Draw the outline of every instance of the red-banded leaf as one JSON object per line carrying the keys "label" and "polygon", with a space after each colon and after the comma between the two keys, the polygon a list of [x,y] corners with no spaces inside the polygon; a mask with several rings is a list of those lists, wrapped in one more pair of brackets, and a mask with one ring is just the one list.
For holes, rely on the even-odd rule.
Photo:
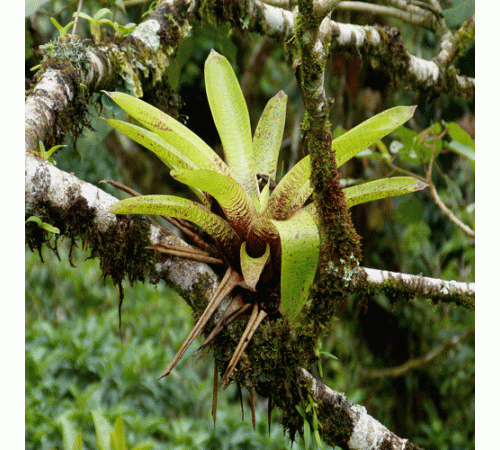
{"label": "red-banded leaf", "polygon": [[250,198],[258,196],[258,189],[255,168],[251,130],[247,106],[237,79],[229,62],[225,57],[212,50],[205,63],[205,86],[212,115],[222,143],[227,163],[233,176],[248,194]]}
{"label": "red-banded leaf", "polygon": [[140,123],[181,152],[189,159],[200,168],[217,171],[222,173],[229,174],[229,170],[226,164],[222,160],[201,138],[179,122],[160,110],[135,97],[119,92],[106,92],[106,94],[122,108],[126,112]]}
{"label": "red-banded leaf", "polygon": [[242,237],[247,234],[252,219],[256,217],[257,213],[253,204],[247,193],[243,189],[233,178],[212,171],[204,170],[174,170],[170,173],[175,179],[192,187],[195,187],[209,194],[216,199],[224,213],[228,222],[237,233]]}
{"label": "red-banded leaf", "polygon": [[[296,196],[306,184],[310,186],[310,177],[311,173],[310,160],[309,156],[306,156],[295,165],[282,179],[276,187],[269,198],[267,205],[263,213],[265,216],[278,220],[286,220],[289,216],[290,208]],[[311,191],[304,200],[305,201],[312,191],[312,188],[309,188]]]}
{"label": "red-banded leaf", "polygon": [[130,214],[163,215],[183,219],[194,223],[206,231],[218,243],[223,245],[223,250],[232,252],[228,256],[231,258],[237,256],[233,253],[238,250],[241,244],[241,240],[236,233],[226,221],[203,206],[190,200],[174,196],[162,195],[147,195],[138,197],[130,198],[118,202],[111,207],[109,212],[116,214]]}

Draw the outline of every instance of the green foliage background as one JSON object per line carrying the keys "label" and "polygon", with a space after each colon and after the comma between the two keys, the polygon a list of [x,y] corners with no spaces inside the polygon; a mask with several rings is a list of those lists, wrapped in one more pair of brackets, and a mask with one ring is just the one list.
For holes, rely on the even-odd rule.
{"label": "green foliage background", "polygon": [[[156,380],[167,362],[171,360],[193,323],[188,306],[166,286],[124,285],[123,342],[118,335],[118,290],[101,276],[98,261],[86,260],[86,253],[73,248],[74,269],[69,263],[69,243],[60,238],[57,243],[60,260],[48,248],[43,251],[43,264],[38,254],[26,253],[26,407],[25,443],[27,449],[63,449],[62,422],[66,419],[82,432],[85,448],[97,449],[91,410],[101,411],[112,423],[120,414],[124,420],[128,445],[152,443],[158,449],[284,449],[291,445],[276,422],[268,435],[266,402],[258,401],[256,431],[252,430],[245,392],[245,418],[242,422],[237,389],[231,385],[220,395],[216,428],[210,418],[213,363],[209,354],[197,361],[187,355],[168,379]],[[317,349],[321,363],[314,372],[325,383],[366,407],[370,414],[394,432],[430,450],[474,449],[474,338],[453,347],[438,358],[399,377],[369,377],[370,370],[395,367],[435,349],[474,326],[475,313],[448,305],[433,305],[423,299],[403,303],[383,297],[361,298],[353,294],[344,304],[338,321]],[[353,207],[353,223],[363,239],[364,266],[463,281],[475,281],[474,242],[445,218],[425,190],[414,195]],[[445,96],[430,100],[418,94],[393,88],[382,73],[340,56],[332,59],[326,81],[327,94],[337,101],[331,120],[335,126],[348,129],[373,114],[367,100],[369,92],[380,92],[379,109],[401,104],[419,104],[413,128],[424,129],[440,121],[459,121],[474,111],[474,103]],[[121,181],[143,193],[179,193],[179,188],[149,152],[121,143],[103,121],[92,121],[93,130],[86,130],[74,148],[71,144],[52,155],[59,167],[93,183],[109,178]],[[228,57],[240,77],[245,71],[245,65],[260,39],[257,35],[232,33],[227,26],[216,27],[207,22],[193,28],[192,37],[183,43],[177,59],[169,68],[169,81],[185,103],[179,118],[211,146],[218,146],[216,131],[209,112],[202,79],[203,64],[211,47]],[[289,95],[285,142],[279,166],[283,173],[300,158],[300,124],[303,114],[297,85],[282,47],[272,44],[246,95],[253,127],[267,100],[282,88]],[[448,147],[451,137],[441,138],[442,151],[436,159],[435,182],[441,198],[463,222],[474,227],[474,163]],[[37,13],[26,20],[26,70],[40,62],[33,49],[58,35],[48,17],[53,14],[62,25],[69,22],[78,2],[41,1]],[[416,133],[409,130],[395,133],[385,143],[390,150],[392,140],[403,146],[394,162],[400,167],[424,176],[420,162],[428,160],[428,149],[413,144]],[[347,183],[388,175],[390,171],[379,152],[369,152],[349,165],[342,174]],[[429,31],[415,31],[394,20],[401,29],[411,52],[419,48],[425,58],[434,56],[437,45]],[[139,22],[150,4],[145,3],[116,14],[120,23]],[[462,8],[471,2],[454,2],[446,9],[447,19],[459,24],[469,13]],[[463,73],[474,76],[474,47],[457,63]],[[83,8],[90,16],[103,7],[113,8],[108,2],[86,1]],[[350,21],[366,24],[366,16],[353,14]],[[349,82],[350,73],[356,73],[357,84]]]}

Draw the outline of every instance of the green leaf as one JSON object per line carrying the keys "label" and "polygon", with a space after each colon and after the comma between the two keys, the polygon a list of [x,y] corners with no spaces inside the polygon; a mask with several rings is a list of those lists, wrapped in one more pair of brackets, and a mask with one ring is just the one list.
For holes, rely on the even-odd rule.
{"label": "green leaf", "polygon": [[338,358],[334,355],[331,353],[326,351],[322,351],[321,353],[320,351],[320,356],[321,355],[334,360],[338,360]]}
{"label": "green leaf", "polygon": [[258,174],[266,175],[276,180],[276,172],[279,153],[283,136],[283,132],[285,124],[286,114],[287,95],[281,90],[272,98],[268,102],[261,116],[254,134],[253,142],[255,158],[256,170]]}
{"label": "green leaf", "polygon": [[303,419],[307,419],[306,414],[303,408],[299,405],[295,405],[296,410],[297,410]]}
{"label": "green leaf", "polygon": [[27,220],[26,218],[25,224],[29,222],[34,222],[38,224],[38,226],[46,230],[55,234],[60,234],[60,232],[59,228],[53,226],[47,223],[42,221],[38,216],[30,216]]}
{"label": "green leaf", "polygon": [[195,164],[200,168],[217,171],[229,175],[230,173],[228,167],[216,153],[198,136],[176,120],[163,112],[141,100],[129,95],[118,92],[105,92],[112,99],[128,114],[172,146],[176,148]]}
{"label": "green leaf", "polygon": [[302,209],[286,221],[271,220],[279,232],[281,244],[281,306],[282,312],[292,325],[296,323],[300,312],[305,304],[309,294],[309,289],[314,279],[319,259],[319,248],[320,240],[318,227],[312,215]]}
{"label": "green leaf", "polygon": [[72,422],[68,419],[70,412],[66,413],[57,421],[61,429],[63,440],[63,450],[72,450],[74,444],[77,439],[77,432],[75,427]]}
{"label": "green leaf", "polygon": [[96,12],[94,16],[94,20],[98,20],[107,15],[111,15],[112,14],[110,10],[106,8],[102,8]]}
{"label": "green leaf", "polygon": [[250,197],[258,197],[258,192],[250,122],[247,107],[237,79],[227,59],[212,49],[210,54],[205,63],[205,83],[209,105],[222,143],[227,162],[233,176],[240,184]]}
{"label": "green leaf", "polygon": [[260,276],[265,266],[269,259],[270,255],[270,248],[269,244],[266,244],[266,249],[264,253],[260,256],[255,258],[249,256],[246,250],[246,242],[243,242],[240,249],[240,259],[242,274],[246,284],[249,286],[252,291],[255,291],[256,286],[260,278]]}
{"label": "green leaf", "polygon": [[394,177],[390,178],[384,178],[343,189],[345,195],[346,201],[349,207],[362,203],[384,198],[401,195],[424,189],[427,185],[427,184],[412,177]]}
{"label": "green leaf", "polygon": [[[241,242],[237,234],[226,221],[203,206],[190,200],[174,196],[162,195],[147,195],[138,197],[129,198],[118,202],[109,209],[109,212],[116,214],[135,214],[158,215],[164,215],[191,221],[202,228],[213,237],[216,242],[221,243],[234,244],[239,248]],[[224,248],[228,251],[231,249]]]}
{"label": "green leaf", "polygon": [[40,151],[43,158],[50,161],[51,163],[51,157],[54,152],[60,148],[65,147],[67,146],[65,145],[56,145],[50,148],[49,150],[45,151],[45,148],[42,142],[43,141],[39,141],[40,147]]}
{"label": "green leaf", "polygon": [[[179,168],[186,169],[197,169],[198,167],[186,154],[170,144],[153,132],[142,127],[125,122],[112,119],[104,119],[107,123],[131,139],[155,153],[164,164],[171,169]],[[204,194],[198,189],[193,189],[193,191],[204,204],[208,206],[207,200]]]}
{"label": "green leaf", "polygon": [[305,448],[307,450],[311,448],[312,446],[312,441],[310,425],[308,421],[304,419],[303,426],[303,436]]}
{"label": "green leaf", "polygon": [[318,428],[314,429],[314,438],[318,447],[322,449],[324,448],[322,444],[321,438],[319,432]]}
{"label": "green leaf", "polygon": [[104,119],[107,123],[131,139],[155,153],[162,162],[169,168],[197,169],[199,166],[183,153],[153,132],[139,126],[126,122],[113,119]]}
{"label": "green leaf", "polygon": [[119,415],[115,422],[114,427],[111,433],[110,438],[110,446],[111,450],[127,450],[125,438],[125,431],[122,417],[123,416]]}
{"label": "green leaf", "polygon": [[239,235],[243,236],[247,234],[252,219],[256,217],[257,213],[251,200],[247,194],[239,184],[232,178],[212,171],[204,170],[172,170],[171,174],[175,179],[192,187],[196,187],[215,198],[223,210],[228,222]]}
{"label": "green leaf", "polygon": [[446,125],[448,133],[452,140],[448,145],[449,149],[450,148],[458,154],[467,158],[472,162],[475,163],[475,145],[474,141],[471,136],[456,123],[455,122],[451,122]]}
{"label": "green leaf", "polygon": [[[416,107],[399,106],[385,111],[367,120],[333,140],[332,145],[338,167],[367,147],[393,131],[409,119],[413,114]],[[271,217],[283,220],[302,206],[309,197],[313,190],[310,180],[311,171],[310,156],[308,155],[300,161],[285,175],[276,188],[270,198],[265,213]]]}
{"label": "green leaf", "polygon": [[92,410],[91,413],[96,433],[97,446],[99,450],[110,450],[110,436],[112,429],[111,425],[106,418],[100,411],[96,410]]}
{"label": "green leaf", "polygon": [[82,450],[83,448],[83,442],[81,432],[78,432],[75,438],[75,440],[72,447],[72,450]]}
{"label": "green leaf", "polygon": [[452,141],[446,145],[452,150],[459,155],[464,157],[468,159],[474,164],[475,164],[475,153],[474,149],[468,146],[456,141]]}
{"label": "green leaf", "polygon": [[[281,180],[274,190],[269,199],[263,214],[277,220],[286,220],[290,214],[290,208],[292,203],[296,205],[301,202],[295,197],[301,192],[300,199],[307,200],[312,191],[310,184],[311,167],[310,166],[310,157],[308,155],[298,162]],[[304,188],[305,185],[309,187]]]}
{"label": "green leaf", "polygon": [[339,167],[367,147],[373,144],[393,131],[402,125],[413,116],[416,106],[398,106],[382,112],[365,121],[333,140],[332,145],[332,149],[335,153],[337,167]]}
{"label": "green leaf", "polygon": [[289,216],[294,213],[298,210],[302,208],[304,204],[310,196],[312,194],[313,190],[310,180],[308,180],[297,192],[291,203],[289,207],[288,214]]}
{"label": "green leaf", "polygon": [[50,19],[52,23],[57,29],[58,30],[60,35],[59,37],[61,38],[65,37],[65,36],[70,28],[70,27],[74,25],[75,21],[72,21],[65,26],[63,27],[59,24],[55,18],[51,17],[50,18]]}

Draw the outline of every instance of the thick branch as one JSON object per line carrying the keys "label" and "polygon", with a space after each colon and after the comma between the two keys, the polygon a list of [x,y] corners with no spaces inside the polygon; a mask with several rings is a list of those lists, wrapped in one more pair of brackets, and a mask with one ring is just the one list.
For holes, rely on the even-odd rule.
{"label": "thick branch", "polygon": [[[84,114],[79,108],[86,109],[81,97],[114,85],[118,77],[122,77],[136,95],[142,96],[142,83],[155,84],[161,79],[169,57],[175,50],[179,40],[189,32],[189,23],[196,6],[195,0],[168,0],[160,3],[152,16],[137,27],[133,34],[125,39],[130,52],[122,52],[118,45],[111,43],[81,48],[82,61],[77,65],[68,63],[73,69],[69,78],[67,68],[49,67],[41,74],[36,87],[27,96],[25,107],[25,150],[38,151],[40,141],[44,142],[51,135],[50,145],[60,143],[71,125],[83,120],[74,115]],[[344,24],[328,21],[323,24],[323,41],[331,40],[331,51],[339,52],[358,53],[384,69],[396,80],[402,80],[406,87],[425,92],[448,93],[470,97],[474,96],[475,83],[473,79],[459,75],[453,68],[443,69],[440,64],[415,57],[407,52],[397,33],[393,30]],[[243,11],[248,17],[250,30],[288,41],[294,36],[295,21],[292,12],[253,0]],[[65,61],[63,55],[58,55],[58,61]],[[132,51],[136,47],[147,51]],[[235,19],[231,17],[222,17],[227,20]]]}
{"label": "thick branch", "polygon": [[[472,99],[475,93],[475,79],[458,74],[455,68],[449,66],[450,54],[454,54],[458,39],[457,35],[452,35],[440,19],[430,10],[424,10],[405,1],[393,1],[398,9],[357,2],[340,2],[339,9],[343,3],[345,8],[372,8],[374,12],[395,16],[397,11],[400,19],[434,30],[441,38],[441,52],[434,62],[411,55],[405,47],[398,30],[394,28],[383,28],[379,26],[361,26],[329,21],[328,26],[332,52],[343,52],[351,54],[357,54],[385,72],[397,83],[402,83],[406,87],[423,93],[456,95]],[[268,6],[269,15],[265,18],[277,17],[281,14],[290,13],[279,8]],[[466,29],[473,28],[473,18]],[[261,2],[255,0],[256,5]]]}
{"label": "thick branch", "polygon": [[[188,246],[185,242],[158,225],[142,216],[118,216],[108,213],[108,209],[118,200],[97,187],[59,169],[53,165],[27,152],[25,163],[25,217],[34,215],[59,228],[62,236],[66,236],[72,240],[80,239],[85,247],[89,248],[92,256],[99,258],[104,276],[111,276],[115,282],[121,282],[126,276],[131,279],[143,279],[147,276],[155,283],[162,279],[176,290],[191,304],[199,298],[201,292],[205,298],[201,300],[206,303],[216,288],[219,279],[207,264],[182,258],[166,256],[157,261],[154,252],[145,248],[154,244]],[[35,226],[27,231],[27,241],[36,244],[43,244]]]}
{"label": "thick branch", "polygon": [[332,52],[357,52],[362,58],[370,61],[393,78],[397,82],[402,82],[404,86],[423,93],[457,95],[472,99],[475,92],[475,79],[458,74],[457,70],[451,67],[445,69],[436,62],[423,59],[410,54],[406,49],[403,41],[398,30],[394,28],[384,28],[377,26],[363,26],[337,23],[332,21],[330,25],[331,33],[334,38],[332,42]]}
{"label": "thick branch", "polygon": [[419,449],[419,447],[404,439],[397,436],[368,414],[364,407],[352,403],[342,394],[338,393],[314,378],[307,370],[301,369],[300,375],[306,382],[311,383],[311,395],[318,405],[318,419],[322,425],[323,430],[331,430],[330,434],[323,434],[328,443],[335,444],[345,449],[368,450],[400,450]]}
{"label": "thick branch", "polygon": [[377,291],[384,292],[389,298],[392,301],[408,300],[415,297],[428,298],[434,302],[441,302],[454,303],[469,309],[474,309],[475,305],[475,283],[459,282],[451,280],[444,280],[421,276],[360,267],[358,273],[351,279],[349,288],[352,292],[367,293],[372,293]]}
{"label": "thick branch", "polygon": [[25,103],[25,151],[35,151],[39,150],[39,141],[45,142],[51,135],[50,144],[60,143],[69,129],[77,122],[83,122],[88,106],[88,94],[114,87],[119,79],[123,79],[129,90],[139,97],[143,95],[143,81],[153,85],[161,81],[170,56],[174,53],[180,39],[189,33],[189,25],[186,21],[187,2],[183,0],[172,0],[167,2],[161,2],[149,19],[138,25],[132,34],[119,42],[109,42],[88,46],[77,39],[63,43],[58,41],[53,46],[52,50],[48,50],[47,60],[42,63],[42,72],[34,89],[28,93]]}

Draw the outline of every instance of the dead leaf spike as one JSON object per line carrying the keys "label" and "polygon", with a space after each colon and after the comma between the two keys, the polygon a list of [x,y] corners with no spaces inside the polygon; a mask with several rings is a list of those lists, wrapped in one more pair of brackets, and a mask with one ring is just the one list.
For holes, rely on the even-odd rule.
{"label": "dead leaf spike", "polygon": [[160,379],[168,375],[172,370],[194,340],[200,332],[226,296],[229,295],[236,286],[240,285],[243,280],[241,276],[237,272],[230,268],[228,268],[214,295],[200,318],[191,331],[174,358],[161,375]]}
{"label": "dead leaf spike", "polygon": [[250,318],[237,346],[229,363],[222,379],[222,384],[223,388],[227,384],[232,373],[249,343],[253,335],[260,324],[267,314],[264,310],[260,310],[257,304],[254,305]]}

